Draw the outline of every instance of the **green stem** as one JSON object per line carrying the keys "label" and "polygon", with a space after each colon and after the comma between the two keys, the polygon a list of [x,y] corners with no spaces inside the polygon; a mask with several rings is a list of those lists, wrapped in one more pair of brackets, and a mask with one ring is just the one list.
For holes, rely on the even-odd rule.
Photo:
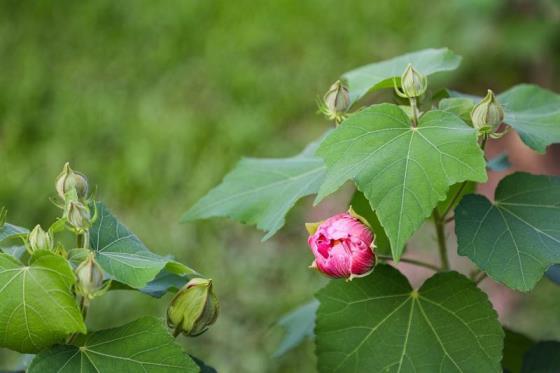
{"label": "green stem", "polygon": [[453,207],[457,201],[457,200],[461,195],[461,194],[467,185],[468,181],[464,181],[459,188],[455,194],[451,201],[446,208],[443,214],[441,215],[440,220],[445,223],[447,215]]}
{"label": "green stem", "polygon": [[439,252],[441,263],[441,269],[446,272],[450,268],[447,250],[447,244],[445,234],[445,223],[442,219],[437,209],[435,209],[433,213],[433,218],[435,226],[437,238]]}
{"label": "green stem", "polygon": [[413,97],[409,99],[410,101],[410,103],[412,114],[413,127],[417,127],[418,121],[418,114],[417,101],[415,97]]}
{"label": "green stem", "polygon": [[[403,262],[423,267],[436,271],[436,272],[440,270],[437,266],[417,260],[408,258],[400,258],[400,261]],[[376,257],[382,260],[393,261],[394,261],[392,257],[388,256],[379,255]]]}
{"label": "green stem", "polygon": [[475,282],[477,285],[484,280],[487,276],[487,274],[486,273],[482,273],[479,277],[479,278],[475,280]]}

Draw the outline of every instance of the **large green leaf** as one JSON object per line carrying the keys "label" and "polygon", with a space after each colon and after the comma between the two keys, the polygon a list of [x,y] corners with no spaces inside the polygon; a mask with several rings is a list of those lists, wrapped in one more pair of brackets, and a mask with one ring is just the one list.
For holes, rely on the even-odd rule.
{"label": "large green leaf", "polygon": [[449,186],[465,180],[485,181],[487,177],[484,156],[478,145],[475,132],[454,114],[441,111],[430,111],[421,117],[417,128],[413,128],[405,113],[393,104],[380,104],[365,109],[351,116],[322,142],[317,152],[327,163],[327,176],[319,191],[317,202],[336,190],[348,180],[353,179],[370,202],[387,234],[395,261],[400,258],[405,243],[431,213],[438,202],[445,199]]}
{"label": "large green leaf", "polygon": [[370,225],[374,233],[375,253],[383,255],[391,255],[391,250],[389,240],[378,218],[372,209],[368,201],[362,192],[356,191],[353,196],[351,202],[351,206],[354,211],[365,219]]}
{"label": "large green leaf", "polygon": [[521,371],[523,363],[523,358],[526,352],[536,343],[526,336],[508,329],[504,327],[505,334],[502,367],[505,372],[517,373]]}
{"label": "large green leaf", "polygon": [[273,355],[278,357],[283,355],[300,344],[306,339],[314,337],[315,316],[319,304],[317,300],[313,299],[313,300],[301,306],[287,314],[278,321],[278,323],[285,331],[284,337]]}
{"label": "large green leaf", "polygon": [[258,228],[267,232],[263,240],[268,239],[284,225],[286,214],[300,198],[317,192],[325,174],[325,167],[322,160],[314,155],[318,143],[312,143],[300,154],[294,157],[279,159],[258,159],[248,158],[241,160],[233,170],[226,176],[221,184],[213,189],[193,206],[183,217],[183,221],[214,217],[230,217],[247,224],[256,224]]}
{"label": "large green leaf", "polygon": [[498,99],[505,109],[505,122],[510,125],[519,133],[521,138],[528,146],[537,151],[543,153],[548,145],[555,143],[560,143],[560,95],[553,92],[534,85],[523,84],[514,87],[498,96]]}
{"label": "large green leaf", "polygon": [[490,276],[514,289],[525,291],[532,289],[549,266],[555,263],[560,263],[560,177],[537,176],[524,173],[517,173],[504,178],[499,184],[495,193],[495,202],[491,203],[487,198],[479,195],[470,195],[465,197],[456,210],[456,230],[459,254],[468,257]]}
{"label": "large green leaf", "polygon": [[[142,288],[151,281],[165,268],[171,266],[183,266],[185,274],[191,270],[187,267],[175,262],[169,258],[160,256],[151,252],[140,239],[114,217],[108,209],[101,203],[96,203],[99,216],[90,231],[90,246],[96,253],[96,259],[101,267],[115,280],[136,289]],[[173,273],[178,273],[175,269]]]}
{"label": "large green leaf", "polygon": [[62,345],[56,346],[36,356],[29,369],[28,373],[70,373],[79,372],[84,373],[135,372],[165,373],[178,372],[184,373],[199,372],[199,368],[174,340],[160,320],[150,317],[145,317],[120,327],[95,332],[79,337],[74,345]]}
{"label": "large green leaf", "polygon": [[75,276],[69,264],[61,257],[45,252],[40,252],[33,257],[30,265],[26,266],[13,257],[7,254],[0,254],[0,334],[0,347],[5,347],[21,352],[34,353],[62,340],[67,335],[78,332],[85,333],[86,327],[71,291],[72,286],[75,282]]}
{"label": "large green leaf", "polygon": [[554,341],[544,341],[536,344],[525,354],[521,373],[549,373],[560,372],[560,342]]}
{"label": "large green leaf", "polygon": [[456,272],[438,273],[426,281],[419,290],[413,291],[408,281],[398,270],[386,265],[378,265],[372,275],[349,282],[333,281],[317,294],[320,303],[316,324],[316,340],[319,371],[326,372],[499,372],[504,333],[497,319],[497,315],[484,293],[472,282]]}
{"label": "large green leaf", "polygon": [[402,74],[409,63],[424,75],[430,75],[439,72],[453,70],[457,68],[461,61],[461,57],[455,54],[447,48],[439,49],[427,49],[402,55],[391,59],[363,66],[343,74],[342,78],[347,82],[352,103],[358,100],[370,91],[378,89],[393,87],[393,79],[396,79],[398,83]]}

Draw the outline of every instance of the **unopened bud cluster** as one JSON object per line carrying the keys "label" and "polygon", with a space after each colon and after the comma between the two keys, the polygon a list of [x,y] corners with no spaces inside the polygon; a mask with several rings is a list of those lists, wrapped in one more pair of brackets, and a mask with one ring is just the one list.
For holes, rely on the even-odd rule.
{"label": "unopened bud cluster", "polygon": [[89,188],[86,176],[81,173],[74,171],[67,162],[57,179],[55,184],[58,195],[64,202],[64,215],[69,225],[75,229],[78,233],[83,232],[90,228],[92,221],[91,212],[89,206],[88,192]]}
{"label": "unopened bud cluster", "polygon": [[495,132],[503,122],[504,118],[504,112],[503,108],[497,100],[494,94],[490,89],[487,94],[477,105],[475,105],[471,113],[471,119],[474,127],[480,136],[489,136],[493,138],[500,138],[506,132],[500,133]]}
{"label": "unopened bud cluster", "polygon": [[320,110],[329,120],[334,120],[338,124],[344,120],[347,112],[351,105],[348,88],[339,80],[334,83],[331,86],[324,96],[323,101],[319,104]]}

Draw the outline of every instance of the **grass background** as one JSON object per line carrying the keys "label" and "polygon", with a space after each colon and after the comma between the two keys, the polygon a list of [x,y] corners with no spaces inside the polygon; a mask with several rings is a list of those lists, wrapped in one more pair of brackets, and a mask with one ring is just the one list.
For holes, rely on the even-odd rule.
{"label": "grass background", "polygon": [[[309,298],[325,281],[304,266],[311,261],[302,227],[309,201],[298,206],[283,231],[267,242],[260,242],[261,234],[249,227],[222,220],[179,225],[180,215],[223,177],[241,156],[280,157],[295,154],[330,125],[316,114],[315,100],[344,70],[421,48],[447,46],[465,57],[460,71],[446,76],[455,79],[454,88],[482,95],[488,87],[499,91],[521,81],[534,82],[558,91],[560,87],[560,5],[559,1],[454,0],[440,1],[386,0],[373,1],[279,0],[273,2],[192,0],[181,1],[105,0],[88,1],[2,1],[0,7],[0,205],[8,206],[11,222],[26,226],[51,223],[58,212],[47,199],[54,194],[53,181],[66,160],[89,177],[91,183],[98,186],[98,195],[156,253],[170,253],[214,279],[223,310],[218,323],[202,337],[184,340],[187,349],[223,372],[314,371],[313,345],[308,344],[280,359],[270,357],[280,334],[271,327],[281,315]],[[107,314],[89,319],[92,327],[116,326],[143,314],[163,315],[168,299],[158,300],[117,292],[94,302],[92,314]],[[546,305],[552,315],[560,309],[556,288],[543,283],[534,294],[525,298],[526,310]],[[518,312],[519,322],[536,337],[558,337],[559,320],[547,315],[548,328]],[[0,369],[9,367],[15,356],[0,351]]]}

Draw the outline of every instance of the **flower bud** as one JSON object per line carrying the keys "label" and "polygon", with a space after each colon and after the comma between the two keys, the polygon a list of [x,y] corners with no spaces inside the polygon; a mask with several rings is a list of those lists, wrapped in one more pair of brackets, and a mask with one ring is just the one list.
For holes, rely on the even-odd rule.
{"label": "flower bud", "polygon": [[363,219],[351,211],[335,215],[322,222],[317,226],[307,225],[310,234],[308,242],[315,259],[310,267],[314,268],[332,278],[345,278],[350,280],[356,277],[362,277],[370,273],[375,265],[374,240],[373,234]]}
{"label": "flower bud", "polygon": [[427,89],[428,82],[427,77],[422,74],[415,69],[410,63],[408,65],[401,77],[401,82],[402,92],[396,88],[397,94],[402,97],[407,98],[413,98],[418,97],[425,93]]}
{"label": "flower bud", "polygon": [[182,333],[187,336],[197,336],[206,331],[208,327],[216,321],[219,309],[219,302],[213,291],[213,287],[212,280],[199,278],[194,278],[187,283],[173,298],[167,310],[167,318],[168,326],[174,329],[174,335],[176,336]]}
{"label": "flower bud", "polygon": [[501,105],[498,103],[494,94],[490,89],[487,94],[481,101],[479,104],[475,105],[471,113],[471,119],[474,127],[482,134],[490,134],[503,122],[504,116],[504,111]]}
{"label": "flower bud", "polygon": [[339,123],[344,117],[344,113],[349,109],[350,105],[350,98],[348,90],[342,83],[340,80],[337,80],[329,89],[324,96],[323,100],[324,102],[322,110],[325,115],[331,120],[335,120]]}
{"label": "flower bud", "polygon": [[91,223],[91,216],[89,208],[80,202],[75,200],[68,202],[66,213],[67,222],[76,229],[80,231],[86,230],[90,227]]}
{"label": "flower bud", "polygon": [[45,232],[40,225],[36,225],[34,229],[30,232],[28,237],[29,247],[32,253],[39,250],[47,250],[52,251],[54,248],[54,240],[52,236],[49,232]]}
{"label": "flower bud", "polygon": [[68,161],[64,166],[62,171],[57,178],[56,183],[56,190],[59,196],[64,200],[67,192],[74,188],[79,198],[86,198],[88,191],[88,184],[86,176],[82,174],[71,169]]}
{"label": "flower bud", "polygon": [[77,268],[75,272],[77,277],[76,292],[82,296],[91,299],[100,294],[103,290],[104,286],[103,287],[104,274],[103,270],[95,260],[95,254],[90,252],[87,257]]}

